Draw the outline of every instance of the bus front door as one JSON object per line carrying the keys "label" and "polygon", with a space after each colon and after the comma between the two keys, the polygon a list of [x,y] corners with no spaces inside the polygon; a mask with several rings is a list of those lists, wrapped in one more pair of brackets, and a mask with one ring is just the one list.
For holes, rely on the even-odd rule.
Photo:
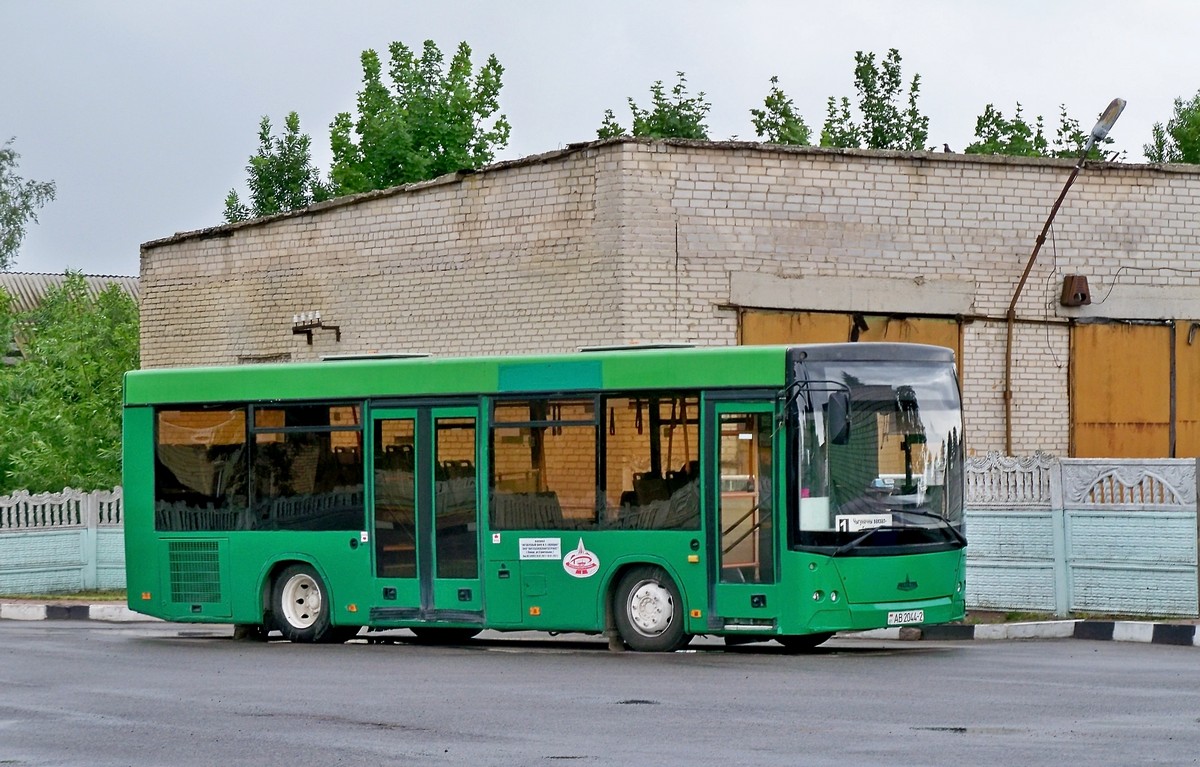
{"label": "bus front door", "polygon": [[709,621],[712,628],[725,631],[770,632],[779,605],[775,604],[777,529],[775,510],[779,500],[776,495],[777,456],[782,448],[774,429],[774,403],[770,400],[760,401],[709,401],[706,410],[707,458],[709,531],[710,591]]}
{"label": "bus front door", "polygon": [[478,407],[421,406],[407,409],[378,410],[373,413],[373,463],[372,468],[375,577],[377,588],[371,610],[371,625],[406,624],[423,621],[477,626],[483,620],[478,555],[478,494],[476,476]]}

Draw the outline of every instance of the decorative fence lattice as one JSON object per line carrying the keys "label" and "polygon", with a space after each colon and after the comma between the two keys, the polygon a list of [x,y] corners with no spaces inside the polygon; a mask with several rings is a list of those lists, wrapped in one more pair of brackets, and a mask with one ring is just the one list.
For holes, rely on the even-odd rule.
{"label": "decorative fence lattice", "polygon": [[26,531],[75,528],[121,527],[122,523],[122,489],[118,487],[111,490],[86,492],[69,488],[57,493],[32,494],[23,490],[16,491],[12,495],[0,497],[0,532]]}
{"label": "decorative fence lattice", "polygon": [[1048,506],[1051,501],[1052,470],[1056,468],[1058,462],[1052,456],[1039,452],[1030,457],[1007,457],[991,451],[984,457],[967,459],[965,483],[966,505],[972,507],[1000,506],[1007,508],[1019,508]]}

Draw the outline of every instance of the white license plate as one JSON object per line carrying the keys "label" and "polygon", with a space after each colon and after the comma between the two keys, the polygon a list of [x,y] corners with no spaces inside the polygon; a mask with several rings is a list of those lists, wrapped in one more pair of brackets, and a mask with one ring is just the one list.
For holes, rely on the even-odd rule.
{"label": "white license plate", "polygon": [[907,611],[889,612],[887,616],[887,621],[888,625],[900,625],[924,622],[924,610],[911,610]]}

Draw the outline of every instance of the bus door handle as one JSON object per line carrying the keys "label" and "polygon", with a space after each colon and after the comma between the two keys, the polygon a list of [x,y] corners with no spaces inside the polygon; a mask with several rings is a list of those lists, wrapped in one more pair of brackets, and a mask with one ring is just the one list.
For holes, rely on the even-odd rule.
{"label": "bus door handle", "polygon": [[349,545],[351,549],[357,549],[359,545],[359,540],[356,536],[356,538],[350,538]]}

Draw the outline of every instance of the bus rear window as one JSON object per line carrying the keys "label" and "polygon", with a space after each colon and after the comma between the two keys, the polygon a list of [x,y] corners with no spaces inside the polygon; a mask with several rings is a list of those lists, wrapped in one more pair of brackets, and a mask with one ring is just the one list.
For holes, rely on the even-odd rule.
{"label": "bus rear window", "polygon": [[317,404],[253,409],[249,420],[246,408],[162,409],[157,415],[155,487],[156,529],[163,531],[304,530],[359,530],[364,522],[361,408],[357,406]]}
{"label": "bus rear window", "polygon": [[248,507],[248,492],[246,446],[246,408],[226,409],[159,410],[156,421],[156,460],[155,469],[156,529],[170,531],[237,529],[235,525]]}

